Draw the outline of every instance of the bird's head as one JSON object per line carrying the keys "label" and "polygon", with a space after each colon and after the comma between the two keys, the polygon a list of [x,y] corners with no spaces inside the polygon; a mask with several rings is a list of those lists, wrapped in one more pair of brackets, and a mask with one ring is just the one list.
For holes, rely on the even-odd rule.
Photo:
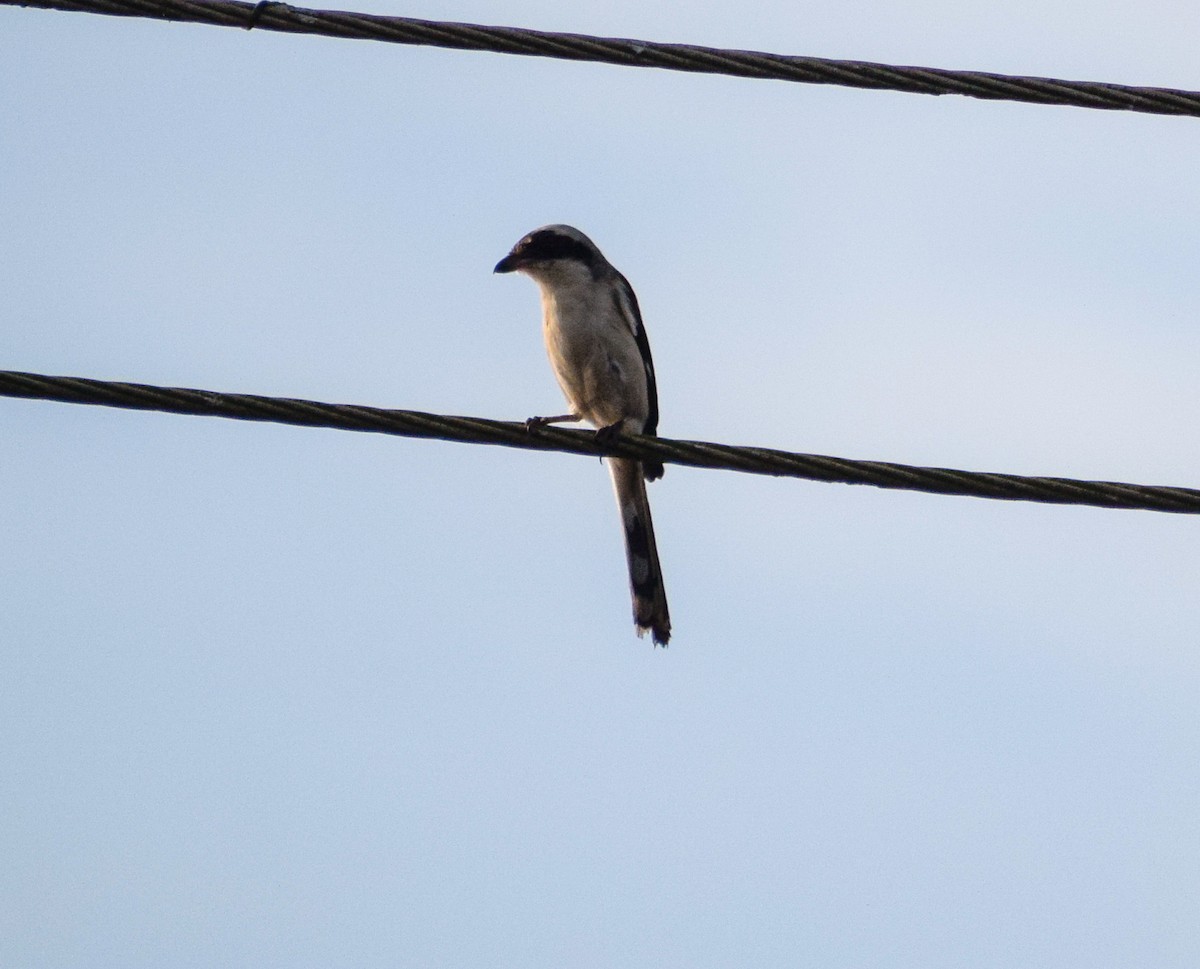
{"label": "bird's head", "polygon": [[557,276],[579,272],[584,269],[595,278],[607,264],[597,247],[585,234],[571,226],[558,224],[545,226],[528,233],[516,243],[508,254],[494,268],[495,273],[523,272],[540,282],[549,281]]}

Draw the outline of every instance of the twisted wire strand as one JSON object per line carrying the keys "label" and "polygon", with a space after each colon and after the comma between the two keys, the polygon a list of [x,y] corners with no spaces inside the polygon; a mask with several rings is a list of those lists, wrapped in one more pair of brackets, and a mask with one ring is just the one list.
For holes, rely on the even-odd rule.
{"label": "twisted wire strand", "polygon": [[849,459],[776,450],[625,434],[603,443],[591,432],[557,427],[527,429],[524,423],[312,401],[6,371],[0,371],[0,396],[268,422],[587,455],[655,459],[672,464],[947,495],[1200,515],[1200,489],[975,472]]}
{"label": "twisted wire strand", "polygon": [[0,0],[0,4],[249,28],[465,50],[473,50],[742,77],[935,95],[956,94],[977,98],[1171,115],[1200,116],[1200,92],[1174,89],[873,63],[533,30],[522,28],[465,24],[361,13],[311,9],[270,2],[254,4],[237,0]]}

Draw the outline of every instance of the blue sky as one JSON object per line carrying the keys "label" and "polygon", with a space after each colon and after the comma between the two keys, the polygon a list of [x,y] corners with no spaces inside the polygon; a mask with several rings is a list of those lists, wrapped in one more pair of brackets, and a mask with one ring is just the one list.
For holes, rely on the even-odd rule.
{"label": "blue sky", "polygon": [[[0,963],[17,967],[298,966],[1180,966],[1200,960],[1199,522],[1190,517],[976,501],[673,468],[650,489],[675,631],[666,652],[633,637],[616,511],[600,464],[568,456],[0,399],[0,769]],[[0,368],[520,419],[560,407],[541,346],[535,287],[490,268],[531,227],[562,220],[586,230],[636,287],[658,364],[663,434],[919,464],[1199,486],[1198,121],[783,84],[9,8],[0,9]],[[1200,89],[1193,48],[1200,15],[1185,3],[756,3],[748,7],[530,2],[358,7],[386,13],[913,64]]]}

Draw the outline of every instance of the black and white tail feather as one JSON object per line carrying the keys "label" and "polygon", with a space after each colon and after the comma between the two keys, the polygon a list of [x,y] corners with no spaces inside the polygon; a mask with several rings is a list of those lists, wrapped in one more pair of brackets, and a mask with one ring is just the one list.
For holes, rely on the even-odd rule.
{"label": "black and white tail feather", "polygon": [[670,619],[647,493],[645,475],[640,462],[627,459],[609,458],[608,462],[623,526],[635,626],[640,637],[649,631],[655,644],[666,645],[670,636]]}
{"label": "black and white tail feather", "polygon": [[[570,226],[552,224],[525,235],[495,268],[498,273],[521,271],[538,283],[542,295],[544,336],[548,356],[571,412],[558,417],[530,419],[533,424],[587,420],[602,434],[628,432],[652,435],[657,432],[658,410],[656,379],[649,345],[635,295],[627,280],[610,264],[586,235]],[[623,527],[635,624],[639,637],[648,631],[656,645],[668,645],[671,629],[665,589],[656,546],[645,481],[662,477],[664,470],[662,463],[607,458]]]}

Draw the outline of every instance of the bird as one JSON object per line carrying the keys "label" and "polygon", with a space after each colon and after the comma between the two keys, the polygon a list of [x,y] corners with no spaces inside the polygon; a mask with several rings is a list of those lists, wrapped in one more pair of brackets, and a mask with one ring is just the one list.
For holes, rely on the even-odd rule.
{"label": "bird", "polygon": [[[623,432],[656,436],[659,416],[656,377],[649,344],[634,291],[624,276],[611,265],[591,239],[573,226],[553,223],[525,234],[495,267],[494,273],[521,272],[540,287],[545,347],[556,378],[570,411],[565,415],[529,418],[528,427],[585,421],[593,425],[600,440],[609,440]],[[609,457],[607,461],[623,528],[635,627],[639,637],[650,631],[653,645],[667,646],[672,630],[645,482],[663,477],[664,467],[660,461]]]}

